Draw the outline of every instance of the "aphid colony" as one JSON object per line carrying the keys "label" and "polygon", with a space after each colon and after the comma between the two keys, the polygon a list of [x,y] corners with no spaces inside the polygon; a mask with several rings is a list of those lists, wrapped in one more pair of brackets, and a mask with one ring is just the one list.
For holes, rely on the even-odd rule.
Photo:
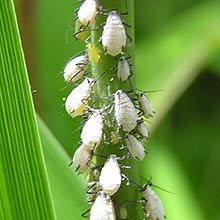
{"label": "aphid colony", "polygon": [[[100,53],[104,52],[104,56],[119,56],[117,64],[113,66],[110,70],[116,69],[112,76],[117,75],[118,80],[131,86],[129,81],[132,74],[131,67],[132,65],[128,63],[129,56],[122,55],[126,47],[127,39],[127,33],[123,22],[118,12],[114,10],[108,13],[102,13],[102,6],[95,0],[84,0],[77,12],[76,29],[75,37],[86,42],[86,49],[81,55],[71,58],[64,68],[63,73],[64,78],[68,83],[72,83],[75,87],[66,98],[65,107],[68,114],[73,118],[81,115],[84,119],[83,126],[81,132],[81,138],[80,145],[75,152],[71,163],[79,174],[86,173],[88,182],[87,195],[88,199],[88,203],[92,205],[90,212],[90,220],[116,220],[116,215],[121,219],[126,219],[129,215],[125,204],[121,204],[117,211],[114,206],[115,203],[112,197],[119,191],[123,181],[129,182],[129,178],[122,173],[119,160],[125,160],[130,157],[137,161],[145,159],[146,151],[141,141],[149,137],[149,132],[144,122],[144,118],[147,119],[154,116],[154,112],[147,96],[142,92],[136,93],[133,89],[129,92],[119,89],[107,97],[109,104],[105,105],[101,108],[93,108],[97,98],[101,98],[94,94],[93,88],[96,83],[108,70],[104,71],[95,79],[87,76],[90,64],[95,65],[99,63],[101,58]],[[146,184],[142,189],[142,204],[146,219],[157,220],[164,220],[164,215],[163,206],[158,196],[151,190],[150,186]],[[90,26],[95,23],[97,14],[105,14],[107,17],[100,40],[104,51],[102,51],[93,43],[88,42],[88,35],[90,32]],[[119,157],[114,154],[104,156],[105,150],[109,145],[113,145],[120,151],[123,156]],[[99,157],[105,157],[107,161],[96,167],[96,159]],[[109,80],[109,87],[111,84],[111,80]],[[96,153],[101,151],[101,155]]]}

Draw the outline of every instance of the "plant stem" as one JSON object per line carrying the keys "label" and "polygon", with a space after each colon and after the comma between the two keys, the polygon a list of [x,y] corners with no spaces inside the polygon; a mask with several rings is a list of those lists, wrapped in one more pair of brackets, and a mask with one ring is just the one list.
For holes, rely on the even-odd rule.
{"label": "plant stem", "polygon": [[[134,0],[127,0],[127,7],[126,5],[126,1],[120,0],[102,0],[101,3],[103,9],[108,9],[108,12],[113,9],[121,13],[128,11],[128,15],[122,16],[121,15],[121,19],[127,24],[131,25],[131,28],[125,27],[129,35],[132,39],[131,43],[128,38],[124,56],[131,56],[130,63],[134,64],[134,50],[135,46],[134,27]],[[109,80],[115,75],[116,67],[102,76],[97,82],[95,86],[95,94],[99,97],[109,97],[107,100],[103,99],[98,100],[97,106],[101,108],[105,105],[109,104],[110,97],[109,90],[112,95],[118,90],[130,91],[131,87],[130,82],[133,86],[134,82],[134,75],[128,80],[124,82],[120,82],[120,81],[117,77],[112,81]],[[120,189],[113,198],[116,209],[117,216],[119,209],[119,203],[127,205],[128,216],[126,219],[134,220],[135,219],[140,219],[141,214],[141,205],[135,202],[140,199],[139,192],[139,188],[135,184],[131,184],[127,186],[123,183]],[[102,28],[92,31],[92,41],[100,50],[100,59],[98,63],[92,66],[92,72],[95,77],[99,76],[103,72],[116,65],[118,61],[113,57],[109,55],[106,55],[102,46],[99,42],[99,40],[102,34]],[[132,180],[138,183],[139,181],[139,166],[137,161],[132,158],[119,162],[120,164],[124,164],[131,167],[131,169],[121,169],[122,173],[129,177]],[[112,144],[106,145],[104,154],[101,150],[103,146],[98,147],[98,154],[102,153],[106,156],[109,156],[111,154],[115,154],[118,156],[123,156],[123,151],[119,149],[121,143],[122,145],[124,141],[123,139],[118,146]],[[102,15],[98,15],[96,21],[96,25],[93,26],[93,29],[99,25],[105,23],[106,17]],[[97,165],[104,164],[103,159],[97,157]],[[109,136],[112,128],[105,128],[106,135]],[[120,58],[121,54],[115,57]],[[134,65],[132,69],[134,72]],[[127,204],[132,201],[129,205]]]}

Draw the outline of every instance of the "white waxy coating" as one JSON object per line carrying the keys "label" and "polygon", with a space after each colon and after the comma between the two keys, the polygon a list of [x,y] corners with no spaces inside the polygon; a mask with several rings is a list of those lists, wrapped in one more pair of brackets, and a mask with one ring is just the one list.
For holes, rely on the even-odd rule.
{"label": "white waxy coating", "polygon": [[138,100],[141,106],[141,108],[143,112],[145,117],[148,118],[152,117],[154,116],[154,112],[148,98],[143,94],[145,93],[139,93],[138,96]]}
{"label": "white waxy coating", "polygon": [[101,171],[100,177],[99,178],[99,182],[102,189],[107,195],[111,196],[115,194],[118,190],[120,187],[122,179],[121,177],[121,173],[118,162],[117,161],[116,155],[111,155],[105,164]]}
{"label": "white waxy coating", "polygon": [[68,62],[64,69],[64,77],[66,81],[70,82],[74,82],[80,79],[84,74],[88,67],[89,62],[87,54],[80,56],[73,59]]}
{"label": "white waxy coating", "polygon": [[144,208],[146,213],[149,215],[149,219],[152,220],[164,220],[165,213],[164,212],[164,208],[162,203],[160,199],[157,194],[153,191],[149,185],[147,185],[147,186],[143,193],[143,198],[147,201],[144,204]]}
{"label": "white waxy coating", "polygon": [[116,217],[114,207],[110,197],[103,192],[101,191],[97,197],[91,209],[90,214],[90,220],[116,220]]}
{"label": "white waxy coating", "polygon": [[117,74],[118,78],[122,81],[126,81],[130,76],[131,75],[130,66],[126,58],[127,57],[121,57],[118,64],[117,69]]}
{"label": "white waxy coating", "polygon": [[74,89],[72,91],[69,95],[66,100],[65,106],[66,110],[73,118],[75,117],[83,114],[86,108],[86,106],[88,102],[88,98],[89,98],[91,93],[91,89],[94,84],[94,80],[89,78],[86,78],[83,82]]}
{"label": "white waxy coating", "polygon": [[102,116],[100,112],[99,111],[95,111],[97,112],[94,112],[85,124],[82,130],[81,137],[83,144],[85,144],[88,149],[92,150],[96,148],[100,143],[102,139],[104,124]]}
{"label": "white waxy coating", "polygon": [[98,12],[98,6],[96,0],[85,0],[83,4],[81,6],[78,12],[78,19],[82,25],[83,24],[84,26],[88,26],[94,23],[96,16]]}
{"label": "white waxy coating", "polygon": [[147,128],[144,123],[145,122],[140,122],[139,124],[138,122],[137,129],[138,132],[142,137],[147,139],[149,136],[149,132]]}
{"label": "white waxy coating", "polygon": [[136,139],[133,135],[129,134],[127,134],[125,139],[126,145],[128,149],[130,154],[131,154],[134,159],[139,160],[143,160],[145,156],[146,151],[145,150],[145,149],[141,143],[141,142]]}
{"label": "white waxy coating", "polygon": [[138,118],[138,116],[135,107],[130,99],[127,95],[126,93],[121,90],[118,90],[115,94],[115,117],[117,122],[119,126],[122,126],[123,131],[129,132],[135,128],[137,124]]}
{"label": "white waxy coating", "polygon": [[89,165],[88,167],[90,161],[91,161],[92,156],[92,152],[85,147],[85,145],[81,145],[76,151],[73,157],[73,161],[72,161],[74,166],[76,170],[77,171],[81,174],[85,172],[89,167]]}
{"label": "white waxy coating", "polygon": [[102,44],[104,48],[107,53],[113,56],[115,56],[123,52],[122,49],[125,48],[126,44],[126,32],[123,24],[120,17],[117,13],[116,11],[113,11],[108,15],[106,23],[104,27],[101,39],[102,39]]}

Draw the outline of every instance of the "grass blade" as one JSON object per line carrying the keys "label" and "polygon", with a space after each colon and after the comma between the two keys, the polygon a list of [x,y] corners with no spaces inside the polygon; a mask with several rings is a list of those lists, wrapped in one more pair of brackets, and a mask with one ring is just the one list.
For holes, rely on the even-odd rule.
{"label": "grass blade", "polygon": [[[196,194],[191,183],[189,178],[181,165],[167,143],[163,143],[159,141],[154,138],[153,137],[148,146],[150,157],[142,163],[141,169],[143,177],[146,177],[148,169],[153,175],[153,183],[156,185],[174,193],[168,193],[154,187],[153,190],[157,191],[158,194],[162,200],[165,207],[165,214],[167,219],[174,220],[176,219],[181,220],[187,219],[200,220],[204,220],[206,219],[204,211],[201,208]],[[156,154],[158,156],[152,156]]]}
{"label": "grass blade", "polygon": [[36,124],[36,120],[34,110],[23,53],[17,25],[13,1],[7,0],[2,0],[0,3],[0,28],[1,32],[0,39],[0,116],[1,120],[0,127],[0,180],[1,184],[0,191],[0,215],[1,219],[37,219],[55,219],[55,215],[49,188],[39,135]]}
{"label": "grass blade", "polygon": [[53,135],[40,118],[38,118],[38,122],[40,134],[42,142],[43,149],[46,161],[46,165],[48,170],[48,174],[50,181],[51,189],[54,200],[55,207],[58,219],[63,220],[75,219],[79,219],[80,215],[85,211],[86,211],[87,207],[85,200],[85,182],[84,178],[79,178],[75,172],[73,167],[67,167],[71,159],[64,150]]}
{"label": "grass blade", "polygon": [[145,70],[143,77],[139,78],[137,77],[137,86],[148,90],[163,89],[162,92],[149,94],[152,99],[152,103],[157,113],[153,119],[152,122],[154,128],[156,127],[178,98],[185,90],[196,78],[220,48],[220,5],[219,1],[210,1],[194,7],[181,16],[177,21],[175,21],[172,27],[166,27],[170,31],[164,32],[165,31],[158,32],[149,39],[143,40],[141,45],[137,45],[137,72],[140,73]]}

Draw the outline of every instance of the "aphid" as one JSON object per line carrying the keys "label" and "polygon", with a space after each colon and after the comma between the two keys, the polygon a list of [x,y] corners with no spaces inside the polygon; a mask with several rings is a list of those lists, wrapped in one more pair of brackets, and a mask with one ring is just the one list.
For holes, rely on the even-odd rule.
{"label": "aphid", "polygon": [[111,142],[115,145],[119,143],[119,138],[117,132],[112,131],[111,134]]}
{"label": "aphid", "polygon": [[121,207],[120,205],[119,211],[121,219],[126,219],[128,215],[126,206],[122,205]]}
{"label": "aphid", "polygon": [[145,117],[148,118],[153,117],[155,112],[153,110],[148,98],[147,99],[147,95],[146,97],[143,92],[142,92],[138,94],[138,100],[140,104],[141,108],[141,110],[142,110]]}
{"label": "aphid", "polygon": [[101,190],[98,195],[91,209],[90,214],[90,220],[116,220],[116,217],[114,207],[110,197],[103,192]]}
{"label": "aphid", "polygon": [[131,75],[131,73],[130,66],[131,66],[128,62],[126,57],[122,56],[119,61],[117,67],[117,74],[118,78],[122,81],[126,81]]}
{"label": "aphid", "polygon": [[147,139],[149,136],[149,132],[143,121],[139,121],[137,125],[137,130],[138,132],[142,137]]}
{"label": "aphid", "polygon": [[98,13],[99,8],[96,0],[85,0],[79,9],[77,14],[79,22],[85,26],[89,26],[94,23],[96,16]]}
{"label": "aphid", "polygon": [[95,111],[87,121],[84,126],[81,133],[81,139],[83,144],[85,144],[88,149],[92,150],[96,148],[100,143],[102,139],[104,124],[102,115],[100,111]]}
{"label": "aphid", "polygon": [[122,130],[128,132],[129,132],[135,128],[137,124],[138,118],[138,116],[135,107],[130,99],[127,95],[126,93],[121,90],[118,90],[115,94],[115,117],[117,122],[119,126],[122,126]]}
{"label": "aphid", "polygon": [[93,64],[97,64],[100,58],[100,53],[99,49],[94,45],[96,44],[88,43],[87,46],[88,55],[89,59]]}
{"label": "aphid", "polygon": [[83,114],[86,108],[88,101],[89,96],[90,98],[92,86],[94,85],[94,80],[90,78],[86,78],[83,82],[74,89],[72,91],[67,98],[65,105],[66,110],[73,118],[75,117]]}
{"label": "aphid", "polygon": [[80,23],[81,22],[77,19],[75,23],[75,32],[73,36],[75,36],[77,39],[84,40],[88,37],[89,32],[87,27]]}
{"label": "aphid", "polygon": [[81,56],[79,56],[70,60],[66,65],[63,72],[65,80],[69,82],[74,82],[80,79],[84,74],[88,67],[89,61],[88,56],[89,55],[85,54]]}
{"label": "aphid", "polygon": [[111,11],[113,12],[110,12],[107,18],[106,24],[104,26],[102,36],[101,38],[102,44],[104,48],[107,53],[113,56],[115,56],[121,53],[123,53],[123,49],[125,48],[126,44],[126,32],[123,24],[119,15],[116,11]]}
{"label": "aphid", "polygon": [[89,164],[91,160],[92,156],[92,152],[85,147],[85,145],[81,145],[76,151],[73,157],[73,158],[72,162],[74,166],[77,169],[74,171],[78,171],[81,174],[85,172],[89,167]]}
{"label": "aphid", "polygon": [[146,213],[146,214],[150,220],[164,220],[165,214],[163,205],[160,199],[157,194],[153,191],[149,185],[148,183],[145,187],[145,188],[142,193],[143,193],[143,199],[146,201],[142,204],[144,205],[144,209]]}
{"label": "aphid", "polygon": [[129,152],[132,156],[134,158],[137,160],[143,160],[145,156],[146,151],[145,150],[145,149],[141,143],[141,142],[136,139],[133,135],[129,134],[127,134],[125,140],[125,142]]}
{"label": "aphid", "polygon": [[99,182],[102,189],[107,195],[111,196],[115,194],[118,190],[120,187],[122,179],[121,174],[121,173],[118,162],[117,161],[116,155],[110,155],[110,157],[109,157],[101,171],[100,177],[99,178]]}

